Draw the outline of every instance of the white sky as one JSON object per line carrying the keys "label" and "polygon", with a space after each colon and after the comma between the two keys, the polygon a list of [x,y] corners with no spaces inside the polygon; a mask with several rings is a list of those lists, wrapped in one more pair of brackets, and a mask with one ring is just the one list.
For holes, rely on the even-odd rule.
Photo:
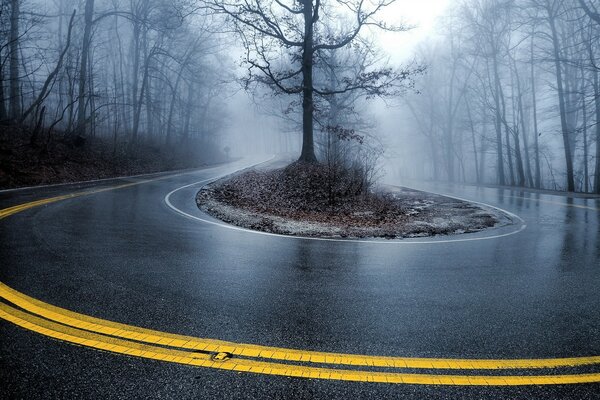
{"label": "white sky", "polygon": [[401,61],[407,58],[412,58],[413,54],[414,46],[428,36],[434,29],[437,19],[444,14],[450,4],[450,0],[398,0],[387,8],[383,14],[385,21],[391,24],[402,22],[406,24],[415,26],[417,27],[409,32],[397,33],[380,33],[376,35],[380,38],[382,50],[391,57],[393,61]]}

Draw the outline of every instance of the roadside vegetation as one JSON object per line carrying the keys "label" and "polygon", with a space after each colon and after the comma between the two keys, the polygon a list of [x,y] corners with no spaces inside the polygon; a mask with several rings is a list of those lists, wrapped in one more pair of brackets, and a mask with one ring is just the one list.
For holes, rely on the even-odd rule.
{"label": "roadside vegetation", "polygon": [[357,238],[374,237],[391,239],[475,232],[488,228],[513,223],[510,219],[498,211],[441,196],[403,188],[369,187],[363,182],[359,171],[332,179],[331,172],[325,164],[296,162],[284,168],[261,170],[251,170],[216,182],[206,187],[198,193],[197,202],[200,209],[215,217],[240,227],[273,233],[303,236]]}
{"label": "roadside vegetation", "polygon": [[120,143],[116,145],[111,141],[103,138],[96,138],[91,145],[77,144],[57,132],[50,134],[45,131],[33,145],[29,139],[31,132],[24,126],[5,127],[0,132],[0,189],[28,186],[73,182],[191,168],[227,161],[227,157],[213,145],[204,143],[204,153],[199,157],[197,151],[159,147],[147,141],[139,142],[134,151],[128,151],[126,146]]}

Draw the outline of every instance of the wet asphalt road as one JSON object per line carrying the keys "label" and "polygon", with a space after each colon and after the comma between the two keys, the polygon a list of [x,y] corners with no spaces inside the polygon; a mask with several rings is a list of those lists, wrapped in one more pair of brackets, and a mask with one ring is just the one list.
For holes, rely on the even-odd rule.
{"label": "wet asphalt road", "polygon": [[[113,321],[199,337],[292,348],[362,354],[454,358],[545,358],[600,355],[600,200],[532,193],[516,190],[443,185],[419,187],[497,206],[521,216],[528,228],[511,236],[474,241],[427,243],[394,243],[330,242],[260,235],[207,224],[176,214],[164,201],[165,195],[181,186],[229,173],[253,161],[246,159],[233,164],[187,173],[126,188],[71,199],[24,211],[0,221],[0,282],[50,304]],[[106,353],[49,339],[0,320],[0,398],[197,398],[263,398],[536,399],[600,399],[600,385],[489,388],[420,386],[309,380],[194,368]],[[148,178],[131,178],[85,185],[70,185],[0,193],[0,208],[91,187],[104,187]],[[194,203],[197,185],[173,193],[171,204],[189,214],[201,216]],[[494,231],[462,237],[476,238],[493,235]],[[497,232],[508,233],[516,225]]]}

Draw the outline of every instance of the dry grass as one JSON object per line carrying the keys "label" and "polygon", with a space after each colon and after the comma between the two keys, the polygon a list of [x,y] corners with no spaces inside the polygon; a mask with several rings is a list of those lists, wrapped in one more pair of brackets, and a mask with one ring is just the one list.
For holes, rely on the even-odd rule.
{"label": "dry grass", "polygon": [[201,166],[200,160],[177,156],[155,147],[142,143],[134,154],[123,151],[126,147],[124,143],[119,144],[115,153],[111,141],[98,139],[90,140],[83,146],[74,146],[70,141],[64,140],[60,134],[40,137],[34,146],[30,144],[30,134],[27,128],[15,126],[0,126],[0,188],[8,188],[46,184],[71,182],[157,172]]}
{"label": "dry grass", "polygon": [[252,229],[285,234],[309,236],[374,237],[394,238],[437,235],[477,231],[494,226],[501,222],[508,223],[505,217],[490,209],[445,197],[408,189],[371,192],[358,195],[349,193],[344,197],[339,197],[335,204],[331,204],[327,182],[327,170],[323,165],[295,163],[285,168],[267,171],[251,170],[217,182],[198,192],[197,203],[203,211],[232,224]]}

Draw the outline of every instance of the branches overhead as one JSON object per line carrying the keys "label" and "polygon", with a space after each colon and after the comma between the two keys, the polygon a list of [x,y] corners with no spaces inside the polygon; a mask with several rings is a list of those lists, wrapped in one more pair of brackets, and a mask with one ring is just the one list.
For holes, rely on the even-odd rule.
{"label": "branches overhead", "polygon": [[[384,9],[393,4],[396,0],[296,0],[277,0],[273,1],[259,0],[205,0],[207,9],[217,14],[225,16],[233,25],[243,42],[246,52],[245,62],[248,66],[248,75],[243,79],[246,89],[253,83],[266,85],[278,93],[302,95],[303,123],[303,145],[300,161],[316,162],[313,140],[313,127],[315,107],[313,96],[333,96],[351,92],[359,92],[368,97],[392,95],[397,93],[397,87],[402,87],[417,70],[397,71],[372,61],[373,53],[364,50],[365,46],[361,44],[361,33],[367,27],[396,32],[409,30],[407,26],[391,26],[378,17]],[[361,61],[359,70],[348,70],[339,79],[322,81],[317,74],[333,67],[322,62],[325,58],[320,53],[337,51],[347,49],[357,52]]]}
{"label": "branches overhead", "polygon": [[[361,32],[367,26],[389,31],[402,32],[411,28],[403,25],[398,26],[390,25],[378,18],[384,8],[390,6],[395,0],[362,1],[339,0],[322,2],[309,0],[293,1],[286,0],[266,1],[262,0],[244,1],[212,0],[207,3],[207,8],[216,13],[226,16],[234,25],[245,45],[248,76],[243,80],[246,88],[253,82],[257,82],[287,94],[296,94],[301,92],[304,86],[302,79],[302,56],[307,57],[319,68],[319,52],[337,50],[352,45],[359,41]],[[352,79],[346,78],[339,87],[314,85],[315,93],[322,95],[330,95],[355,90],[364,90],[366,95],[373,96],[383,95],[397,83],[403,82],[414,70],[406,70],[397,72],[390,68],[382,68],[364,72]]]}
{"label": "branches overhead", "polygon": [[582,8],[589,17],[598,24],[600,25],[600,10],[598,10],[597,6],[595,6],[593,1],[588,3],[588,0],[578,0]]}

